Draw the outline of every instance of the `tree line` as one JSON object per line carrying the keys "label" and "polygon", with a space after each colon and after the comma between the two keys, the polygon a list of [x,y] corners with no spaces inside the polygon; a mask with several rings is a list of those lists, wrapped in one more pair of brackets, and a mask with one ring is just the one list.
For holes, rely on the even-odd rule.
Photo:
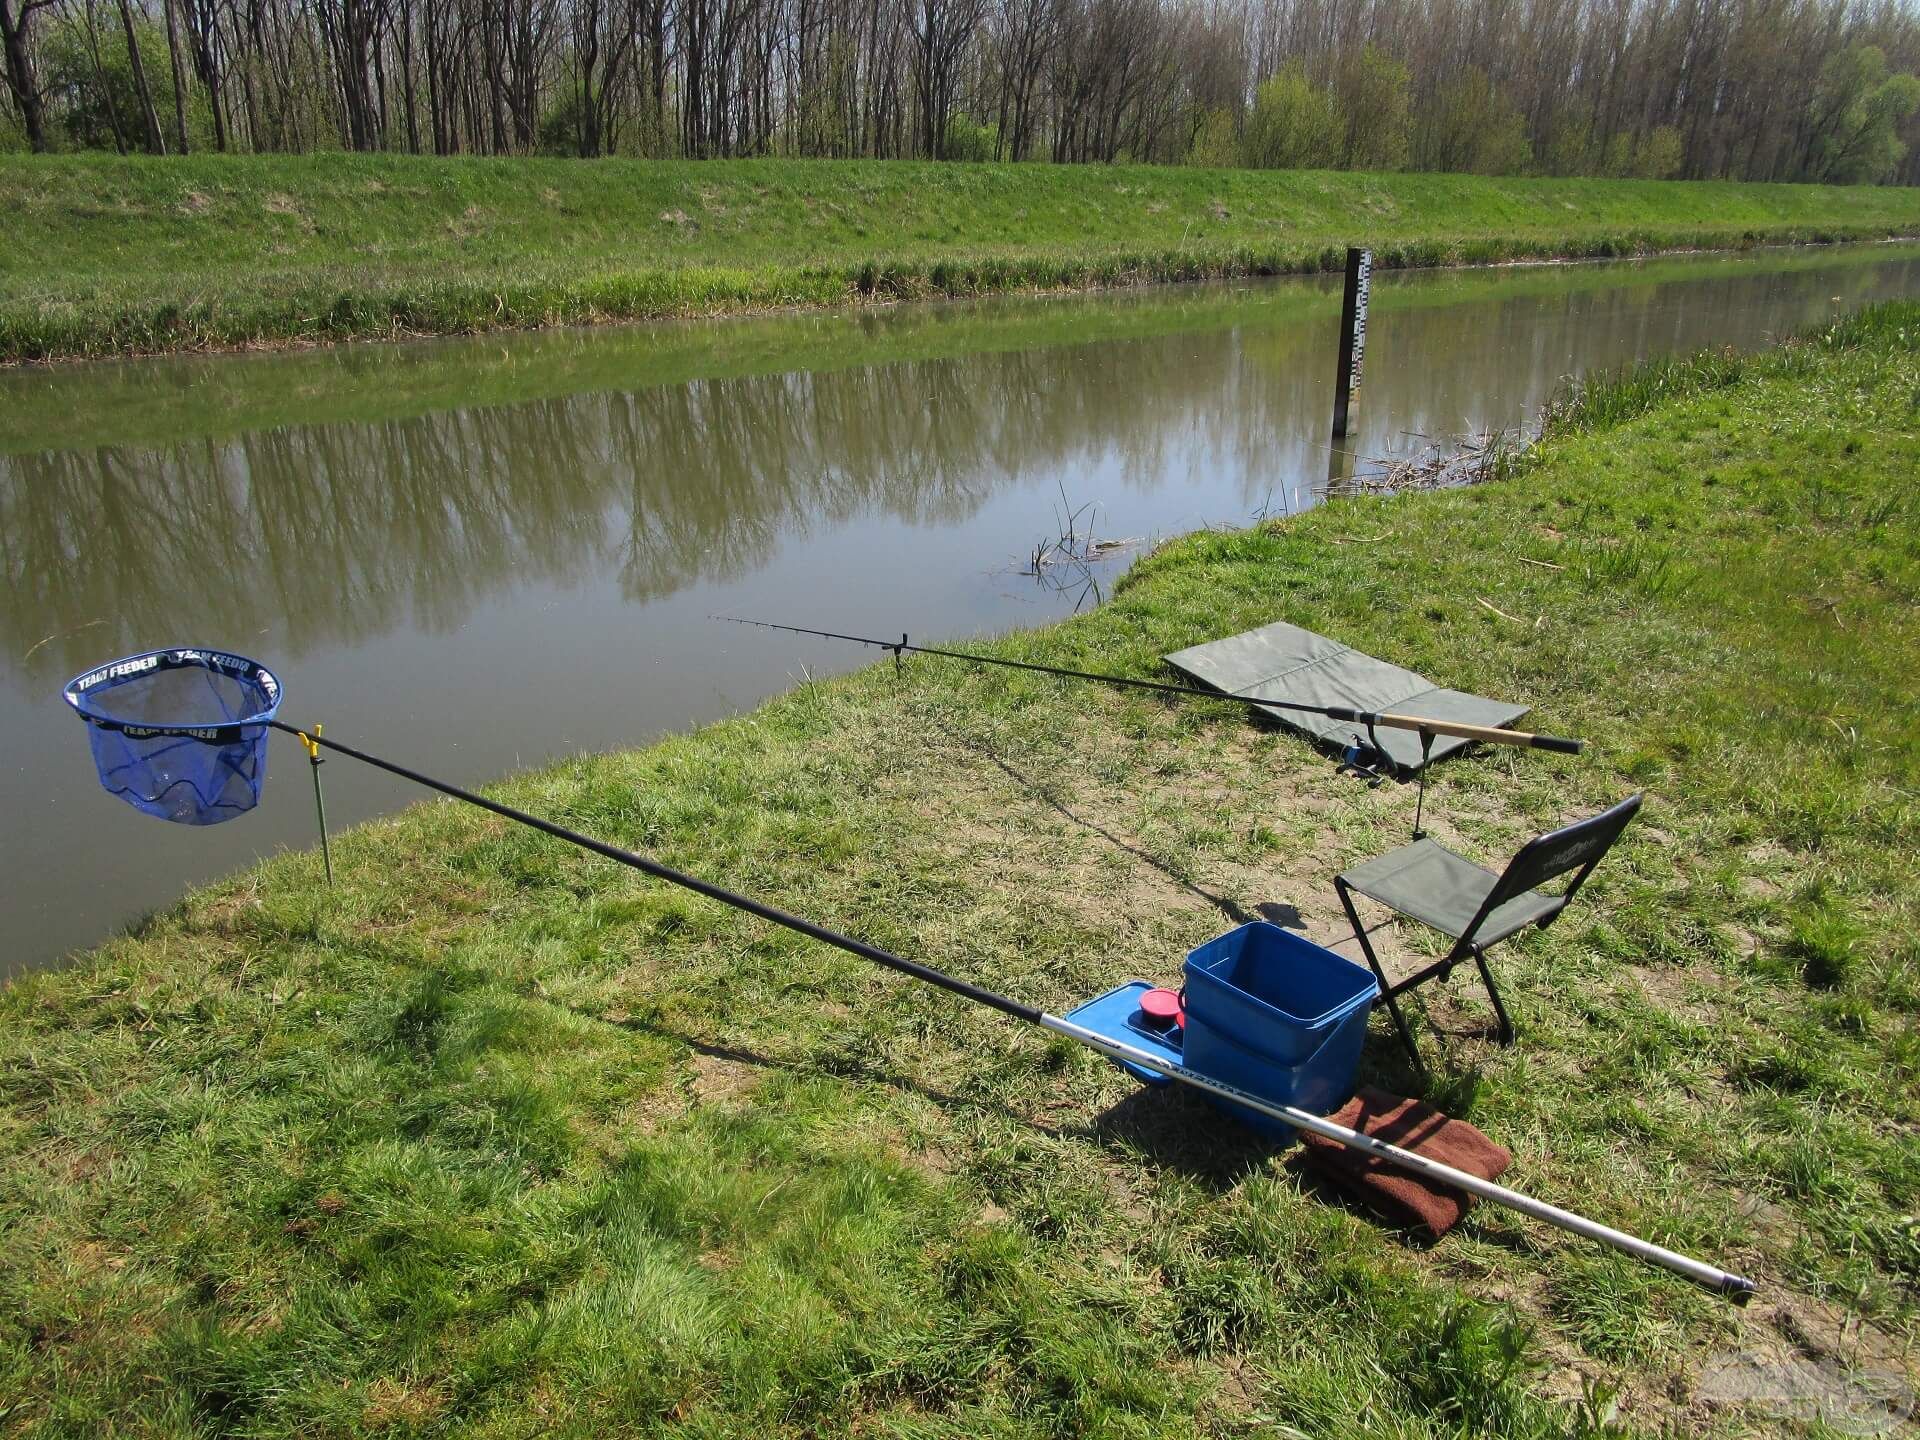
{"label": "tree line", "polygon": [[327,149],[445,154],[876,157],[990,161],[1131,162],[1846,182],[1920,182],[1920,19],[1900,0],[0,0],[0,142],[37,149],[300,152]]}

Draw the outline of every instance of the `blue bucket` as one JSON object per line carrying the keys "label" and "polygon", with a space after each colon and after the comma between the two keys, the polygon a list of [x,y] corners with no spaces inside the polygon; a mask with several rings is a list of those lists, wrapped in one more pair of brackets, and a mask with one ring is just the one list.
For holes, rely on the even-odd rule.
{"label": "blue bucket", "polygon": [[[1186,1018],[1183,1063],[1204,1076],[1236,1086],[1265,1100],[1321,1114],[1330,1112],[1349,1098],[1377,986],[1369,970],[1270,922],[1252,922],[1192,950],[1185,963]],[[1293,1128],[1238,1105],[1220,1101],[1222,1108],[1247,1124],[1268,1134],[1291,1137]]]}

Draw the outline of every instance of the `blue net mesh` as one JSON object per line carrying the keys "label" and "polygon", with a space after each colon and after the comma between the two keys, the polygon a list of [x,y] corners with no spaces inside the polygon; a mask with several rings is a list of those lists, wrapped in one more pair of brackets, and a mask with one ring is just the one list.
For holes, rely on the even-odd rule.
{"label": "blue net mesh", "polygon": [[87,723],[94,761],[103,787],[145,813],[178,823],[202,825],[222,822],[252,809],[258,802],[266,771],[267,724],[278,711],[281,685],[267,668],[246,658],[208,649],[181,647],[124,658],[75,678],[65,689],[64,698]]}

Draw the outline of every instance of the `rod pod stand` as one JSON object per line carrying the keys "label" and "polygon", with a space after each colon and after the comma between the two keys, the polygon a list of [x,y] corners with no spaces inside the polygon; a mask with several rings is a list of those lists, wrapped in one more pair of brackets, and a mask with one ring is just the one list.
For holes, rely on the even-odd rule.
{"label": "rod pod stand", "polygon": [[330,843],[319,767],[324,763],[320,741],[322,726],[316,722],[311,736],[299,730],[293,731],[309,757],[326,881],[330,891],[333,886],[333,868],[331,862]]}
{"label": "rod pod stand", "polygon": [[[1149,1052],[1106,1038],[1080,1025],[810,921],[789,912],[466,789],[334,740],[325,744],[341,754],[570,843],[598,855],[735,908],[1081,1044],[1108,1057],[1141,1066],[1217,1098],[1241,1105],[1440,1183],[1450,1185],[1673,1272],[1742,1305],[1753,1296],[1753,1281],[1354,1130],[1303,1110],[1275,1104]],[[267,724],[301,739],[312,755],[323,742],[276,718]]]}
{"label": "rod pod stand", "polygon": [[1431,752],[1435,737],[1433,731],[1423,727],[1418,732],[1421,744],[1421,761],[1418,774],[1418,789],[1412,838],[1415,842],[1426,837],[1423,827],[1424,800],[1427,789]]}

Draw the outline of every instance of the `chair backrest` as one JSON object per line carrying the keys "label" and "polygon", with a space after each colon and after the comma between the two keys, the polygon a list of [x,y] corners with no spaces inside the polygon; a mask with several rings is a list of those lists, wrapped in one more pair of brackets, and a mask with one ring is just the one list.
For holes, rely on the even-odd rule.
{"label": "chair backrest", "polygon": [[[1564,908],[1637,813],[1644,797],[1637,792],[1598,814],[1533,838],[1518,851],[1486,898],[1465,937],[1469,940],[1489,914],[1506,902],[1561,875],[1577,871],[1560,897]],[[1557,909],[1541,921],[1542,927],[1558,915]]]}

